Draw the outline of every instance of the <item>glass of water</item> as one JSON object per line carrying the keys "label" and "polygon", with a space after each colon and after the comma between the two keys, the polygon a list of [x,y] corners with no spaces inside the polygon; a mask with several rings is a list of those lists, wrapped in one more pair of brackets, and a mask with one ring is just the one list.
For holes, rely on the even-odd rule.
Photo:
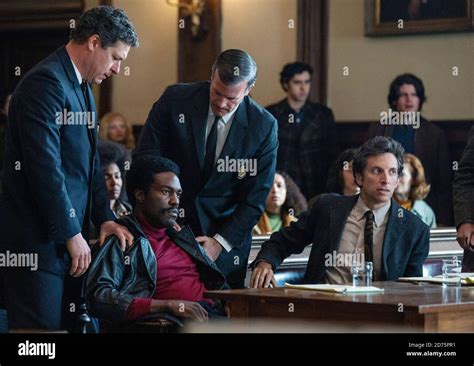
{"label": "glass of water", "polygon": [[457,287],[461,285],[461,275],[462,267],[461,260],[459,260],[455,257],[452,259],[447,259],[443,260],[442,265],[443,287],[453,286]]}
{"label": "glass of water", "polygon": [[353,284],[354,287],[367,286],[372,286],[373,264],[373,262],[354,261],[351,268]]}

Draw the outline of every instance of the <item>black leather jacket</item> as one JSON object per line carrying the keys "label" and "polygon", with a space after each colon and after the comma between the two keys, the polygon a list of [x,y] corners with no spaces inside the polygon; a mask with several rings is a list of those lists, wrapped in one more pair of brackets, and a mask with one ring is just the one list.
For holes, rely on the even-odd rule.
{"label": "black leather jacket", "polygon": [[[156,281],[157,261],[149,241],[133,215],[130,215],[116,220],[116,222],[127,227],[134,236],[134,244],[123,253],[118,238],[114,236],[110,236],[101,247],[96,249],[84,283],[84,293],[89,312],[94,316],[114,322],[125,321],[128,307],[135,297],[151,298],[156,288]],[[196,264],[200,279],[208,290],[218,290],[228,287],[224,276],[215,264],[207,256],[201,246],[197,242],[190,228],[186,226],[178,232],[171,228],[165,231],[172,241],[187,253]]]}

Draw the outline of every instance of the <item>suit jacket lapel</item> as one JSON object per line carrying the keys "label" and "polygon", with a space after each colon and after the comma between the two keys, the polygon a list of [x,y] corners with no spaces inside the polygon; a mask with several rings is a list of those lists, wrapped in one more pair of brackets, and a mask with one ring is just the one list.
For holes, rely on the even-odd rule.
{"label": "suit jacket lapel", "polygon": [[205,152],[205,136],[209,106],[209,95],[210,87],[208,83],[206,86],[201,89],[195,99],[193,109],[194,107],[194,111],[191,118],[194,137],[195,146],[197,155],[199,160],[200,170],[202,170],[204,162]]}
{"label": "suit jacket lapel", "polygon": [[396,248],[399,235],[403,230],[403,226],[405,219],[405,215],[399,215],[399,210],[401,208],[392,198],[389,216],[386,228],[383,242],[382,253],[382,272],[385,277],[388,266],[388,260],[392,251]]}
{"label": "suit jacket lapel", "polygon": [[[72,87],[79,102],[83,111],[88,112],[93,112],[94,119],[96,115],[96,109],[94,97],[88,84],[87,88],[88,98],[89,98],[91,111],[87,111],[87,104],[85,98],[78,80],[71,60],[64,46],[57,50],[57,53],[65,70],[65,72],[69,80],[72,84]],[[89,140],[93,150],[93,152],[97,143],[97,135],[96,131],[94,127],[94,130],[90,129],[86,123],[87,132]],[[94,125],[97,126],[97,122],[98,121],[94,120]],[[88,113],[85,118],[89,118]]]}
{"label": "suit jacket lapel", "polygon": [[86,102],[81,88],[78,80],[71,60],[64,46],[56,51],[58,55],[65,70],[65,72],[70,82],[73,84],[72,87],[80,104],[83,111],[87,110],[86,109]]}
{"label": "suit jacket lapel", "polygon": [[330,210],[330,225],[329,229],[330,233],[330,243],[329,247],[331,253],[338,250],[340,241],[346,220],[350,213],[353,207],[356,203],[359,195],[348,197],[342,197],[343,199],[337,202]]}

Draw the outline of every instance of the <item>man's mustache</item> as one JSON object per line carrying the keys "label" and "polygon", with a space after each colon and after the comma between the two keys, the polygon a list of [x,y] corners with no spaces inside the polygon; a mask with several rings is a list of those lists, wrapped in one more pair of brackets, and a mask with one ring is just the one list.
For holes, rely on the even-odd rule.
{"label": "man's mustache", "polygon": [[174,208],[164,209],[161,211],[164,213],[173,213],[177,215],[179,214],[179,212],[178,207],[172,207]]}

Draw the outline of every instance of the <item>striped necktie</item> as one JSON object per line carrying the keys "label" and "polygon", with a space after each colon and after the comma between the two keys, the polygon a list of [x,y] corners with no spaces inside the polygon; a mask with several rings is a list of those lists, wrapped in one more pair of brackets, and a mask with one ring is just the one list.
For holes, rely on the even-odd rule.
{"label": "striped necktie", "polygon": [[369,210],[368,210],[364,215],[366,219],[365,225],[364,236],[364,249],[365,261],[368,262],[373,262],[373,231],[374,227],[375,219],[373,211]]}

